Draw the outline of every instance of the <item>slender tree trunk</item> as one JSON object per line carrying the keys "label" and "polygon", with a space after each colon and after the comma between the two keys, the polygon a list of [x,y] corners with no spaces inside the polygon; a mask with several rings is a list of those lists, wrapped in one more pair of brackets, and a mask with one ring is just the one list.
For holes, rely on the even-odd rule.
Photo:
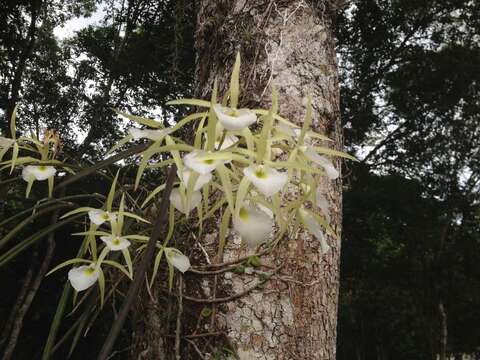
{"label": "slender tree trunk", "polygon": [[28,59],[30,58],[35,45],[36,37],[36,26],[39,10],[42,4],[42,0],[32,0],[30,5],[31,9],[30,14],[30,23],[27,35],[25,40],[26,44],[20,55],[11,84],[9,97],[7,100],[5,116],[5,121],[2,127],[2,131],[6,134],[10,135],[8,132],[10,120],[19,97],[23,75],[25,70]]}
{"label": "slender tree trunk", "polygon": [[[245,360],[275,360],[298,359],[312,360],[335,359],[340,249],[340,242],[329,236],[330,251],[323,256],[318,241],[307,233],[300,233],[296,238],[285,239],[273,254],[262,257],[262,264],[273,268],[283,265],[280,271],[269,279],[262,288],[249,292],[233,301],[216,304],[194,304],[187,296],[215,299],[240,293],[251,286],[251,277],[223,273],[214,278],[201,278],[187,273],[184,280],[184,302],[181,323],[163,318],[163,326],[151,325],[150,318],[161,319],[167,310],[165,306],[154,313],[142,309],[134,326],[134,348],[143,339],[142,349],[153,348],[164,340],[165,351],[144,352],[140,358],[138,350],[132,352],[132,359],[174,359],[173,343],[180,344],[181,359],[210,359],[227,347],[235,350],[235,358]],[[333,2],[320,1],[226,0],[201,0],[196,3],[197,17],[196,45],[197,51],[196,96],[208,99],[215,78],[219,79],[219,88],[222,94],[228,85],[230,72],[237,50],[241,51],[242,58],[241,81],[242,91],[240,102],[241,106],[269,108],[270,86],[274,81],[279,91],[280,113],[300,125],[305,113],[305,98],[308,93],[312,94],[314,111],[313,129],[334,139],[334,143],[324,145],[342,149],[342,138],[339,114],[339,94],[337,70],[332,31],[332,19],[336,11]],[[318,184],[330,204],[331,226],[341,235],[341,180],[331,181],[323,180]],[[218,244],[217,220],[205,228],[207,235],[198,240],[203,248],[201,255],[208,253],[213,260]],[[227,240],[223,259],[215,259],[221,262],[233,260],[250,254],[238,245],[238,240],[231,236]],[[214,311],[209,315],[200,316],[200,311],[206,308]],[[161,327],[170,335],[162,340]],[[186,248],[190,250],[201,246],[195,243]],[[182,330],[175,340],[175,327]]]}
{"label": "slender tree trunk", "polygon": [[[334,138],[336,148],[342,147],[339,111],[339,93],[336,62],[332,32],[332,20],[335,10],[334,4],[325,2],[252,0],[200,0],[198,4],[196,42],[198,61],[196,75],[197,95],[208,98],[214,79],[218,78],[221,91],[225,89],[236,52],[240,49],[242,57],[241,80],[242,92],[240,105],[269,108],[270,86],[274,81],[279,91],[280,113],[299,125],[305,113],[305,98],[308,93],[313,95],[314,117],[313,128]],[[330,237],[331,251],[322,256],[318,240],[302,232],[296,239],[286,239],[275,253],[263,259],[263,263],[274,267],[284,264],[279,276],[274,276],[264,287],[218,309],[215,322],[218,329],[225,331],[241,359],[335,359],[340,243]],[[335,229],[340,233],[341,219],[341,182],[322,181],[319,185],[330,202],[331,222]],[[219,287],[224,292],[227,288],[236,293],[241,292],[249,286],[240,276],[219,277]],[[226,247],[223,262],[247,255],[231,238]]]}
{"label": "slender tree trunk", "polygon": [[447,339],[448,334],[447,325],[447,314],[444,305],[442,301],[441,300],[438,304],[438,310],[440,317],[440,330],[439,353],[439,360],[446,360],[447,358]]}

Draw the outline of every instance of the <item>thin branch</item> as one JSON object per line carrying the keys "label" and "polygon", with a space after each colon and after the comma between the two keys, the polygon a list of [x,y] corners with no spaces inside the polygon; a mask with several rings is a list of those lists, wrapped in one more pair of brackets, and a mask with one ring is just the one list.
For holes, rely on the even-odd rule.
{"label": "thin branch", "polygon": [[181,275],[180,275],[178,279],[178,306],[176,323],[175,344],[175,354],[176,360],[181,360],[180,346],[181,328],[181,320],[183,309],[183,279]]}
{"label": "thin branch", "polygon": [[56,191],[66,186],[79,180],[84,177],[89,175],[118,161],[139,153],[144,151],[151,143],[145,143],[134,146],[124,151],[102,161],[88,168],[83,170],[76,174],[69,177],[55,187]]}
{"label": "thin branch", "polygon": [[176,166],[172,165],[169,170],[165,187],[159,209],[159,214],[147,246],[140,263],[135,272],[134,279],[131,284],[121,309],[117,318],[113,324],[97,359],[99,360],[106,360],[108,357],[119,333],[123,326],[129,311],[137,297],[139,289],[143,283],[147,269],[153,258],[156,247],[156,242],[164,235],[167,222],[167,218],[169,205],[169,198],[173,185],[174,180],[176,176]]}

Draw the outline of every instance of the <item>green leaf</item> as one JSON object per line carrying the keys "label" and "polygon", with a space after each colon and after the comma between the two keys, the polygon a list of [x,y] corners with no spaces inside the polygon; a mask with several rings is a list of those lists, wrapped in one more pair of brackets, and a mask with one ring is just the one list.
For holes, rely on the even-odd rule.
{"label": "green leaf", "polygon": [[120,170],[118,170],[114,179],[111,186],[107,199],[107,211],[111,212],[112,210],[112,206],[116,190],[116,184],[118,179],[119,173]]}
{"label": "green leaf", "polygon": [[224,212],[222,217],[221,222],[219,237],[218,259],[220,262],[223,256],[224,247],[226,242],[226,234],[228,230],[230,221],[231,215],[232,214],[229,208],[227,207]]}
{"label": "green leaf", "polygon": [[105,295],[105,277],[102,269],[100,268],[98,268],[99,275],[98,279],[98,283],[100,292],[100,307],[103,308],[104,301]]}
{"label": "green leaf", "polygon": [[226,167],[222,164],[216,168],[216,170],[221,180],[223,188],[223,190],[227,199],[228,205],[230,209],[231,213],[234,213],[234,206],[233,189],[231,181],[230,176]]}
{"label": "green leaf", "polygon": [[154,189],[148,196],[144,201],[141,206],[141,208],[145,207],[145,205],[151,201],[157,194],[165,189],[166,184],[162,184]]}
{"label": "green leaf", "polygon": [[119,270],[129,278],[132,279],[133,275],[132,268],[132,264],[130,256],[130,254],[127,249],[123,249],[122,252],[124,256],[126,262],[129,269],[129,271],[126,270],[122,265],[115,261],[111,260],[103,260],[102,263],[110,266],[114,267]]}
{"label": "green leaf", "polygon": [[48,276],[54,272],[55,272],[60,269],[67,266],[78,263],[91,263],[91,261],[89,260],[78,258],[73,258],[75,259],[70,259],[66,261],[63,262],[55,267],[46,274],[46,276]]}
{"label": "green leaf", "polygon": [[159,268],[160,262],[162,258],[164,250],[163,246],[159,251],[155,258],[154,263],[153,271],[152,273],[152,277],[150,281],[149,286],[152,287]]}
{"label": "green leaf", "polygon": [[210,102],[208,101],[197,99],[176,99],[178,100],[173,100],[166,103],[168,105],[187,105],[203,107],[209,108],[210,106]]}
{"label": "green leaf", "polygon": [[204,307],[202,310],[200,315],[205,318],[210,317],[213,311],[212,310],[210,307]]}
{"label": "green leaf", "polygon": [[[17,161],[19,151],[19,147],[17,142],[16,141],[13,145],[13,150],[12,157],[11,161],[10,174],[12,173]],[[27,196],[28,198],[28,195]]]}
{"label": "green leaf", "polygon": [[232,72],[230,83],[230,107],[234,109],[236,109],[238,105],[239,91],[239,77],[241,62],[240,54],[241,53],[237,52],[236,58]]}
{"label": "green leaf", "polygon": [[188,123],[192,121],[197,119],[202,118],[208,114],[207,112],[203,112],[201,113],[194,113],[187,116],[179,121],[176,125],[172,127],[172,133],[176,131],[184,126]]}
{"label": "green leaf", "polygon": [[207,133],[207,150],[210,151],[214,150],[215,143],[216,137],[216,133],[217,119],[214,109],[213,111],[213,106],[217,101],[217,94],[218,90],[217,89],[218,85],[217,83],[217,79],[215,79],[211,99],[211,105],[208,116]]}
{"label": "green leaf", "polygon": [[253,267],[258,267],[262,266],[262,262],[260,258],[258,256],[254,255],[249,257],[247,263]]}
{"label": "green leaf", "polygon": [[58,303],[54,317],[52,321],[47,339],[42,356],[42,360],[49,360],[51,357],[56,335],[60,326],[64,311],[69,297],[71,292],[71,287],[68,283],[64,286],[63,291]]}
{"label": "green leaf", "polygon": [[312,103],[311,105],[312,99],[310,93],[307,98],[307,108],[305,117],[303,123],[302,129],[298,139],[298,143],[303,146],[305,136],[307,131],[309,130],[312,122]]}
{"label": "green leaf", "polygon": [[111,109],[118,114],[123,116],[139,124],[154,128],[163,128],[163,125],[159,122],[155,121],[155,120],[138,116],[129,114],[116,109]]}
{"label": "green leaf", "polygon": [[60,217],[60,219],[63,219],[72,215],[84,212],[87,212],[92,210],[96,210],[95,208],[89,207],[81,207],[79,208],[78,208],[68,212]]}
{"label": "green leaf", "polygon": [[319,146],[310,147],[316,152],[332,156],[336,156],[346,158],[358,162],[359,160],[355,157],[351,155],[344,152],[343,152],[328,148]]}
{"label": "green leaf", "polygon": [[119,141],[119,142],[114,145],[106,154],[106,155],[110,155],[112,153],[116,150],[123,146],[134,138],[133,137],[130,133],[129,135],[128,135],[120,140]]}
{"label": "green leaf", "polygon": [[248,192],[250,184],[250,181],[245,175],[240,182],[238,188],[236,195],[235,212],[235,216],[238,216],[238,214],[240,210],[243,205],[244,200]]}

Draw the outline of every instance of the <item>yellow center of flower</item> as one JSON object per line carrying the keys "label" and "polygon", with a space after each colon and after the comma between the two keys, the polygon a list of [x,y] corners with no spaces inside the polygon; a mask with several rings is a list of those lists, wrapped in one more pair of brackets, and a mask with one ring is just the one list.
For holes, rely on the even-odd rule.
{"label": "yellow center of flower", "polygon": [[45,171],[46,170],[46,166],[42,165],[40,165],[39,167],[38,165],[38,170],[41,171]]}
{"label": "yellow center of flower", "polygon": [[105,220],[109,220],[109,216],[108,213],[103,213],[102,218]]}
{"label": "yellow center of flower", "polygon": [[209,164],[210,165],[214,163],[214,160],[212,159],[206,159],[202,161],[206,164]]}
{"label": "yellow center of flower", "polygon": [[249,213],[248,212],[245,208],[241,208],[239,212],[239,217],[244,221],[248,221],[249,217]]}
{"label": "yellow center of flower", "polygon": [[255,175],[257,178],[264,179],[268,177],[268,176],[264,169],[262,168],[260,168],[255,171]]}
{"label": "yellow center of flower", "polygon": [[94,273],[94,269],[92,268],[88,268],[84,270],[84,274],[87,275],[92,275]]}
{"label": "yellow center of flower", "polygon": [[226,114],[227,115],[233,117],[238,117],[239,115],[238,111],[235,109],[229,109],[225,112]]}
{"label": "yellow center of flower", "polygon": [[112,242],[112,244],[116,245],[120,245],[120,239],[119,238],[115,238]]}

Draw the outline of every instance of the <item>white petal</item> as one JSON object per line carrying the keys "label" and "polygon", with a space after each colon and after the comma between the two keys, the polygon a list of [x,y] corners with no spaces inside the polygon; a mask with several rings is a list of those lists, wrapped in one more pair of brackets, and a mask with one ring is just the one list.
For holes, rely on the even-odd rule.
{"label": "white petal", "polygon": [[220,160],[215,160],[217,159],[207,160],[203,159],[204,155],[205,156],[209,154],[207,152],[195,150],[184,156],[183,160],[185,165],[192,170],[193,170],[200,174],[206,174],[211,172],[224,161]]}
{"label": "white petal", "polygon": [[339,171],[336,169],[331,161],[325,157],[320,155],[313,150],[311,149],[306,149],[304,152],[305,156],[312,161],[323,167],[329,179],[333,180],[339,177]]}
{"label": "white petal", "polygon": [[0,148],[9,148],[14,142],[14,140],[9,138],[1,137],[0,135]]}
{"label": "white petal", "polygon": [[33,180],[33,179],[41,181],[41,180],[45,180],[55,175],[56,171],[56,169],[52,166],[38,165],[40,166],[32,165],[28,165],[23,168],[22,173],[22,178],[26,181],[30,181],[27,179]]}
{"label": "white petal", "polygon": [[323,254],[329,251],[330,247],[327,242],[324,234],[320,226],[313,216],[303,209],[299,210],[302,221],[310,233],[314,235],[320,242],[320,245],[322,253]]}
{"label": "white petal", "polygon": [[131,134],[134,140],[142,139],[143,138],[147,138],[154,141],[162,140],[165,136],[172,132],[172,129],[168,128],[164,129],[150,130],[152,129],[143,129],[131,128],[130,130],[130,134]]}
{"label": "white petal", "polygon": [[260,166],[251,165],[243,170],[244,174],[254,185],[258,190],[266,196],[271,196],[280,191],[284,187],[288,180],[288,176],[286,173],[280,172],[272,168],[265,166],[260,165]]}
{"label": "white petal", "polygon": [[[196,191],[200,190],[205,185],[210,182],[212,178],[212,174],[210,173],[206,173],[208,174],[200,174],[195,183],[193,190]],[[184,184],[185,188],[187,188],[189,179],[193,171],[187,169],[183,169],[183,170],[180,174],[180,171],[177,171],[177,174]]]}
{"label": "white petal", "polygon": [[84,265],[82,266],[73,268],[69,270],[68,274],[68,278],[73,288],[78,292],[85,290],[92,286],[97,281],[99,276],[99,272],[94,270],[91,266]]}
{"label": "white petal", "polygon": [[104,211],[99,209],[94,209],[96,210],[90,210],[88,213],[90,219],[94,224],[99,225],[103,224],[106,221],[116,220],[116,215],[112,213]]}
{"label": "white petal", "polygon": [[202,197],[200,191],[195,191],[193,192],[190,200],[190,204],[187,205],[189,206],[184,206],[184,202],[182,201],[182,197],[178,188],[174,188],[176,189],[173,189],[170,195],[170,200],[174,207],[179,211],[185,214],[187,214],[187,209],[190,211],[195,208],[200,204]]}
{"label": "white petal", "polygon": [[114,251],[123,250],[129,247],[131,244],[129,240],[123,237],[117,236],[101,236],[100,238],[106,245],[110,250]]}
{"label": "white petal", "polygon": [[182,254],[179,250],[171,248],[165,248],[165,250],[167,261],[181,272],[183,273],[187,271],[190,267],[190,262],[188,257]]}
{"label": "white petal", "polygon": [[235,230],[238,232],[242,239],[248,246],[253,247],[265,242],[268,240],[272,231],[273,221],[269,215],[263,211],[251,205],[245,205],[240,211],[239,215],[234,217],[233,222]]}
{"label": "white petal", "polygon": [[241,109],[235,110],[225,107],[220,104],[215,104],[214,109],[219,121],[225,129],[230,130],[239,130],[243,129],[256,122],[257,118],[255,113],[248,109]]}
{"label": "white petal", "polygon": [[[237,143],[239,139],[237,136],[233,135],[226,135],[221,147],[220,146],[219,150],[223,150],[228,148]],[[215,143],[215,147],[217,150],[220,144],[220,141],[216,141]]]}
{"label": "white petal", "polygon": [[22,170],[22,178],[27,182],[33,181],[35,180],[35,176],[32,172],[32,166],[28,165],[29,166],[25,166]]}

